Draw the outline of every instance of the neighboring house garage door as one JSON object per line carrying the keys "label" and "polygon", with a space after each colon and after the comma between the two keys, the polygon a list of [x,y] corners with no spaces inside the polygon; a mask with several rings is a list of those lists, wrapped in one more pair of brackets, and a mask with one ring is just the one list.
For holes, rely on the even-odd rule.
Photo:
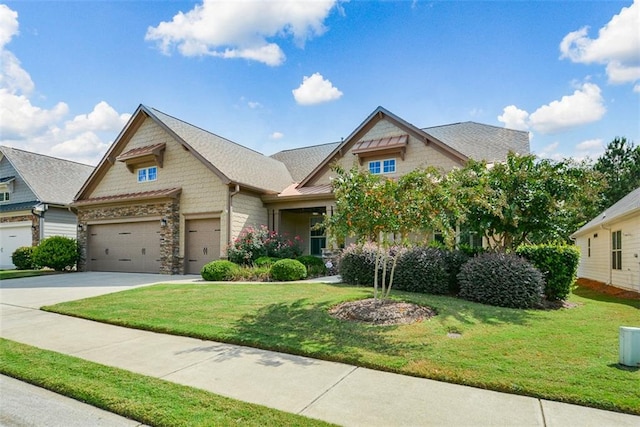
{"label": "neighboring house garage door", "polygon": [[0,268],[10,269],[15,267],[12,261],[12,254],[19,247],[32,245],[32,235],[31,222],[18,222],[14,223],[8,223],[0,224]]}
{"label": "neighboring house garage door", "polygon": [[88,269],[92,271],[134,272],[153,273],[159,273],[161,265],[160,256],[160,226],[159,221],[150,221],[148,222],[136,222],[116,224],[104,224],[90,225],[88,231],[88,248],[87,261]]}
{"label": "neighboring house garage door", "polygon": [[220,218],[215,219],[195,219],[186,221],[186,239],[185,274],[200,274],[201,268],[207,263],[220,257]]}

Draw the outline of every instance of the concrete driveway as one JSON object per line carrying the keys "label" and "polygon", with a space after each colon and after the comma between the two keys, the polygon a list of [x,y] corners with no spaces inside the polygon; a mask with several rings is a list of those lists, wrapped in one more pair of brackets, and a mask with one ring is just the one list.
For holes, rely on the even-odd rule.
{"label": "concrete driveway", "polygon": [[0,303],[10,305],[37,309],[44,306],[116,292],[157,283],[176,282],[190,282],[202,279],[198,275],[175,276],[155,274],[131,273],[93,272],[74,272],[69,273],[3,280],[0,283]]}

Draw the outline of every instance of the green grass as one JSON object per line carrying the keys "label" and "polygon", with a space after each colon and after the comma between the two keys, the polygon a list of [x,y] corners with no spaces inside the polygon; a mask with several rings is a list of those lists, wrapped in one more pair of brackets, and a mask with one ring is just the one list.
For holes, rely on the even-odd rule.
{"label": "green grass", "polygon": [[52,274],[57,274],[59,273],[51,270],[0,270],[0,280],[10,279],[17,278],[38,276]]}
{"label": "green grass", "polygon": [[[411,325],[381,327],[336,320],[327,314],[327,309],[339,302],[371,297],[371,289],[338,285],[312,284],[233,284],[199,284],[157,285],[48,307],[47,310],[137,328],[258,347],[468,385],[631,413],[640,414],[640,371],[636,368],[625,368],[618,365],[618,342],[619,326],[637,326],[640,322],[640,301],[621,300],[579,288],[569,300],[579,305],[574,308],[548,311],[507,309],[478,304],[450,297],[394,292],[394,297],[433,307],[440,314],[430,320]],[[449,338],[447,332],[459,332],[461,337]]]}
{"label": "green grass", "polygon": [[260,426],[322,426],[330,424],[304,417],[220,396],[201,390],[142,375],[135,374],[125,370],[109,367],[62,354],[40,349],[0,338],[0,373],[14,377],[151,426],[220,426],[237,425]]}

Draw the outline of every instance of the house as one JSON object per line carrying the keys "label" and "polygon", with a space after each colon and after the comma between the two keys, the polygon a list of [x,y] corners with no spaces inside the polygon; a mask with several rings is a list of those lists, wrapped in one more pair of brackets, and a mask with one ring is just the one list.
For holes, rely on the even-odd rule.
{"label": "house", "polygon": [[38,154],[0,145],[0,269],[14,268],[11,257],[16,248],[24,246],[36,246],[44,238],[55,235],[61,235],[76,239],[77,228],[76,217],[70,206],[78,190],[93,170],[92,166]]}
{"label": "house", "polygon": [[88,270],[128,271],[174,274],[198,274],[205,263],[224,256],[227,247],[245,227],[266,224],[271,230],[301,236],[305,243],[305,253],[319,255],[328,242],[324,233],[311,228],[325,216],[332,214],[335,204],[330,182],[332,163],[338,162],[348,169],[356,162],[374,173],[398,176],[419,167],[434,166],[447,170],[463,165],[470,158],[492,162],[504,160],[509,152],[529,153],[528,133],[470,122],[422,129],[410,124],[381,107],[376,108],[344,141],[284,151],[267,156],[141,104],[77,195],[74,204],[79,217],[78,238],[84,256],[80,268]]}
{"label": "house", "polygon": [[581,258],[578,270],[578,277],[594,280],[617,287],[636,291],[640,291],[640,188],[637,188],[571,235],[581,252]]}

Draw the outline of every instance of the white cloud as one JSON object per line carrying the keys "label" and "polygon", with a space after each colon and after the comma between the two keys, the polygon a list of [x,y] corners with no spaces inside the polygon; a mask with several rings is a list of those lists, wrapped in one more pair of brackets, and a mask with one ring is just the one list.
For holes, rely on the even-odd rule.
{"label": "white cloud", "polygon": [[277,132],[274,132],[268,137],[273,140],[278,140],[283,138],[284,136],[284,134],[276,131]]}
{"label": "white cloud", "polygon": [[255,109],[263,107],[261,106],[263,105],[258,102],[254,101],[248,101],[247,104],[250,109]]}
{"label": "white cloud", "polygon": [[591,140],[586,140],[576,145],[576,153],[574,157],[578,160],[582,160],[588,158],[594,159],[600,157],[604,153],[606,148],[605,145],[606,145],[602,139],[589,139]]}
{"label": "white cloud", "polygon": [[119,115],[106,101],[98,102],[91,113],[78,115],[71,120],[64,121],[69,112],[69,106],[64,102],[59,102],[49,109],[34,105],[30,96],[36,87],[28,72],[23,69],[18,58],[5,47],[18,32],[18,14],[4,5],[0,5],[0,59],[2,63],[0,67],[0,144],[11,146],[39,153],[52,155],[86,163],[97,163],[110,144],[102,141],[104,134],[117,132],[122,128],[131,115],[125,114]]}
{"label": "white cloud", "polygon": [[146,41],[156,41],[162,52],[168,55],[174,46],[183,56],[198,56],[207,55],[225,58],[241,58],[258,61],[271,66],[276,66],[284,63],[285,55],[280,46],[267,39],[292,37],[299,46],[303,46],[305,41],[315,36],[322,35],[326,30],[323,22],[335,5],[336,0],[297,1],[293,0],[271,1],[243,1],[205,0],[186,13],[178,12],[171,21],[160,22],[156,27],[149,27],[145,37]]}
{"label": "white cloud", "polygon": [[593,39],[588,37],[589,28],[585,27],[566,35],[560,44],[561,58],[567,58],[573,62],[588,64],[595,63],[606,64],[606,72],[611,83],[633,83],[640,79],[640,22],[640,0],[634,0],[633,5],[621,9],[620,13],[616,15],[603,27],[599,30],[597,38]]}
{"label": "white cloud", "polygon": [[556,100],[540,107],[531,114],[513,105],[505,107],[502,115],[497,117],[505,126],[521,130],[526,130],[530,129],[545,134],[551,134],[568,130],[600,120],[604,115],[606,111],[600,89],[595,83],[585,83],[571,94],[563,96],[560,100]]}
{"label": "white cloud", "polygon": [[344,94],[333,85],[330,81],[325,79],[320,73],[314,73],[311,77],[305,76],[304,75],[302,84],[296,89],[292,91],[294,97],[297,103],[301,105],[312,105],[337,100]]}

